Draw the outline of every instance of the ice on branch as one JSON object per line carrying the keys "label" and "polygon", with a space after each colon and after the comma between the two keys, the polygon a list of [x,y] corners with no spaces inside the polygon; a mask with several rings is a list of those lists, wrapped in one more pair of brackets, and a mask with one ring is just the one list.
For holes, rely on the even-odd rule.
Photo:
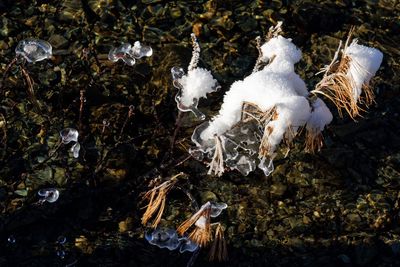
{"label": "ice on branch", "polygon": [[323,139],[322,132],[326,126],[331,122],[333,118],[332,114],[329,109],[324,102],[319,98],[317,98],[311,102],[311,109],[312,107],[311,113],[306,125],[306,150],[312,152],[319,151],[323,145]]}
{"label": "ice on branch", "polygon": [[216,91],[219,87],[218,82],[213,77],[210,71],[203,68],[197,67],[200,54],[200,48],[198,43],[194,34],[191,35],[193,46],[193,51],[191,60],[186,75],[182,68],[178,67],[173,67],[171,71],[174,87],[180,90],[179,91],[175,98],[178,109],[183,112],[192,111],[197,118],[205,119],[204,114],[199,111],[197,107],[200,98],[206,98],[206,94]]}
{"label": "ice on branch", "polygon": [[[344,110],[354,119],[362,110],[359,103],[369,106],[374,101],[374,93],[369,83],[371,79],[375,74],[382,63],[383,55],[378,49],[359,45],[356,38],[349,44],[354,29],[351,30],[343,49],[341,49],[341,42],[332,63],[324,69],[325,72],[323,78],[312,92],[325,96],[336,105],[340,113]],[[338,59],[340,53],[342,56]]]}
{"label": "ice on branch", "polygon": [[149,232],[145,234],[146,240],[151,244],[156,246],[160,248],[166,248],[170,250],[174,250],[179,248],[179,252],[182,253],[187,251],[189,252],[193,252],[198,249],[199,246],[195,243],[191,241],[188,237],[184,236],[185,237],[179,237],[177,233],[174,229],[164,228],[156,228],[153,232]]}
{"label": "ice on branch", "polygon": [[17,56],[21,56],[27,60],[28,62],[32,63],[44,60],[52,57],[52,48],[51,44],[46,41],[38,39],[31,38],[27,38],[19,42],[16,48],[15,47],[15,52]]}
{"label": "ice on branch", "polygon": [[257,165],[267,176],[273,169],[272,159],[275,155],[276,148],[284,139],[289,142],[293,139],[299,129],[306,124],[311,112],[311,108],[307,97],[308,91],[304,82],[294,71],[294,66],[301,58],[301,51],[288,39],[278,35],[269,40],[259,48],[261,54],[256,64],[264,63],[264,68],[255,67],[253,73],[244,79],[233,83],[230,89],[225,95],[223,103],[219,112],[212,120],[196,128],[192,136],[193,141],[197,147],[190,152],[197,156],[204,154],[211,160],[210,171],[218,175],[223,173],[225,168],[236,169],[245,175],[254,170]]}
{"label": "ice on branch", "polygon": [[143,57],[148,57],[152,56],[153,52],[152,48],[149,46],[142,46],[140,42],[136,41],[133,46],[131,44],[127,43],[122,44],[118,47],[114,47],[109,51],[108,58],[110,61],[115,62],[121,60],[126,64],[130,66],[132,66],[136,63],[136,59],[139,59]]}
{"label": "ice on branch", "polygon": [[343,51],[341,60],[337,62],[338,52],[330,65],[326,69],[324,77],[315,90],[310,93],[307,89],[305,82],[296,74],[294,66],[301,58],[301,51],[294,45],[290,39],[279,36],[281,23],[270,29],[265,43],[261,46],[261,39],[257,38],[257,47],[260,54],[252,73],[247,77],[232,84],[230,88],[226,93],[219,113],[211,120],[200,125],[193,131],[192,140],[197,146],[189,151],[198,160],[209,159],[209,174],[222,175],[226,169],[235,169],[246,175],[252,171],[258,166],[267,177],[274,169],[273,162],[278,146],[282,143],[289,145],[301,129],[306,128],[306,150],[313,152],[319,150],[323,144],[322,131],[332,120],[332,114],[322,99],[318,98],[316,93],[325,96],[336,104],[339,109],[344,108],[352,116],[358,115],[361,91],[366,92],[365,103],[371,103],[373,95],[372,91],[368,86],[370,80],[379,67],[382,60],[382,53],[375,49],[358,45],[355,40],[348,46],[348,40]]}
{"label": "ice on branch", "polygon": [[201,206],[199,210],[195,213],[188,219],[181,224],[177,229],[177,234],[183,235],[188,232],[189,229],[193,229],[189,236],[188,236],[190,240],[202,247],[206,246],[212,239],[212,228],[211,219],[219,216],[223,210],[227,208],[227,204],[221,203],[208,202]]}

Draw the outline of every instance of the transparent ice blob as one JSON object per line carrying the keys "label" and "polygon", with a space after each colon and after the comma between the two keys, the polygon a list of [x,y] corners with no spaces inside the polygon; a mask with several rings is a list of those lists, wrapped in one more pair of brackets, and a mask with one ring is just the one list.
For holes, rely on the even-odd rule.
{"label": "transparent ice blob", "polygon": [[262,157],[259,162],[258,167],[264,172],[265,176],[269,176],[274,170],[273,159],[271,158],[266,162],[267,159],[264,157]]}
{"label": "transparent ice blob", "polygon": [[218,203],[212,202],[211,205],[211,209],[210,216],[214,218],[219,216],[223,210],[227,208],[229,206],[225,203]]}
{"label": "transparent ice blob", "polygon": [[184,69],[180,67],[175,66],[171,68],[171,72],[172,78],[174,81],[177,80],[181,79],[185,74]]}
{"label": "transparent ice blob", "polygon": [[[263,170],[265,174],[269,173],[268,176],[273,170],[273,166],[272,161],[266,163],[258,158],[260,140],[262,133],[258,127],[258,123],[251,122],[241,122],[223,134],[218,137],[223,149],[222,155],[224,162],[224,166],[232,170],[238,170],[242,175],[246,176],[251,172],[255,170],[257,166],[257,162],[261,161],[258,167]],[[216,143],[214,138],[204,140],[202,137],[202,133],[207,130],[210,124],[208,121],[196,127],[191,138],[197,147],[189,149],[189,153],[195,158],[202,161],[205,158],[212,160],[214,156],[216,147]]]}
{"label": "transparent ice blob", "polygon": [[187,251],[189,252],[193,252],[199,248],[198,244],[197,244],[192,241],[187,237],[181,237],[183,238],[179,238],[180,244],[179,252],[182,253]]}
{"label": "transparent ice blob", "polygon": [[138,59],[144,57],[148,57],[152,56],[153,52],[152,48],[149,46],[142,46],[140,42],[138,41],[136,41],[131,49],[130,53],[133,57]]}
{"label": "transparent ice blob", "polygon": [[81,147],[79,143],[80,142],[76,142],[71,148],[71,152],[73,153],[73,157],[76,158],[80,157],[79,156],[80,147]]}
{"label": "transparent ice blob", "polygon": [[139,59],[143,57],[150,57],[153,53],[153,49],[149,46],[142,46],[139,41],[135,41],[134,46],[128,43],[124,43],[118,47],[114,47],[109,51],[108,58],[110,61],[115,62],[121,60],[126,64],[130,66],[132,66],[136,63],[136,59]]}
{"label": "transparent ice blob", "polygon": [[14,235],[10,235],[7,239],[7,241],[11,244],[15,244],[16,243],[16,239]]}
{"label": "transparent ice blob", "polygon": [[67,239],[65,236],[59,236],[57,239],[56,243],[60,245],[64,245],[66,243]]}
{"label": "transparent ice blob", "polygon": [[77,142],[79,134],[77,130],[73,128],[66,128],[62,130],[61,129],[60,134],[61,140],[63,144],[67,144],[71,142]]}
{"label": "transparent ice blob", "polygon": [[198,104],[198,99],[194,98],[193,100],[193,104],[190,106],[186,106],[181,103],[181,99],[180,95],[177,94],[175,97],[175,100],[177,104],[178,109],[183,112],[188,112],[188,111],[192,112],[195,116],[201,120],[203,120],[207,117],[197,108]]}
{"label": "transparent ice blob", "polygon": [[152,233],[147,232],[145,235],[146,240],[151,244],[159,247],[160,248],[166,248],[170,250],[174,250],[179,248],[179,252],[182,253],[187,251],[189,252],[193,252],[198,249],[198,245],[192,241],[186,236],[179,238],[178,234],[174,229],[164,228],[156,228]]}
{"label": "transparent ice blob", "polygon": [[145,236],[146,239],[150,244],[155,245],[161,248],[166,248],[170,250],[174,250],[178,248],[180,246],[180,242],[178,236],[178,235],[175,230],[171,229],[160,228],[156,229],[151,233],[146,233]]}
{"label": "transparent ice blob", "polygon": [[57,250],[56,254],[59,258],[64,259],[66,255],[66,252],[62,249],[58,250]]}
{"label": "transparent ice blob", "polygon": [[45,59],[51,58],[52,54],[52,48],[51,44],[46,41],[38,39],[30,38],[25,39],[20,41],[15,49],[15,52],[17,56],[21,56],[25,58],[28,62],[36,62],[41,61]]}
{"label": "transparent ice blob", "polygon": [[46,202],[53,203],[57,201],[59,197],[59,192],[57,189],[53,188],[44,188],[46,189],[41,189],[38,191],[38,195],[41,197],[40,202]]}

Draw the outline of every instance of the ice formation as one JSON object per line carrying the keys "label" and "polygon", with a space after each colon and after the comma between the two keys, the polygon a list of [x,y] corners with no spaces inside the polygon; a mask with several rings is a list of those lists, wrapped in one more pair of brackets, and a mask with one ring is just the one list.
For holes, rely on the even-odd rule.
{"label": "ice formation", "polygon": [[[226,167],[239,170],[245,175],[255,169],[257,158],[259,158],[259,167],[268,175],[273,168],[272,161],[276,148],[284,138],[290,141],[294,136],[300,127],[305,125],[311,113],[311,108],[307,97],[308,91],[304,82],[294,71],[294,66],[301,58],[301,52],[290,40],[277,35],[260,47],[261,54],[260,61],[270,63],[261,70],[256,71],[241,81],[236,81],[225,95],[223,103],[219,112],[211,121],[199,126],[193,134],[192,139],[198,148],[191,151],[199,155],[199,151],[213,157],[210,166],[210,171],[220,176],[224,170],[223,162],[227,162]],[[250,119],[254,119],[262,126],[261,130],[238,125],[244,119],[243,115]],[[246,105],[250,105],[252,110],[243,111]],[[238,131],[244,133],[238,135]],[[236,138],[240,136],[245,139]]]}
{"label": "ice formation", "polygon": [[72,128],[66,128],[60,131],[61,142],[64,144],[68,144],[71,142],[73,142],[74,143],[71,148],[71,152],[73,153],[74,158],[78,158],[79,156],[80,147],[80,143],[78,142],[78,138],[79,134],[77,130]]}
{"label": "ice formation", "polygon": [[323,101],[319,98],[315,98],[311,103],[311,113],[307,121],[306,126],[306,149],[312,152],[315,151],[320,150],[323,144],[322,132],[326,125],[330,124],[333,118],[332,114],[329,109]]}
{"label": "ice formation", "polygon": [[[325,73],[322,79],[311,93],[323,95],[333,102],[337,107],[340,113],[344,110],[353,118],[359,115],[361,110],[360,103],[367,106],[373,103],[374,94],[369,84],[370,80],[376,73],[382,63],[383,55],[378,49],[359,45],[357,39],[354,39],[349,46],[348,44],[354,29],[352,29],[345,44],[343,49],[341,49],[342,43],[340,43],[339,47],[330,65],[324,69]],[[338,60],[340,51],[342,57]]]}
{"label": "ice formation", "polygon": [[[227,208],[227,204],[223,203],[208,202],[201,206],[199,210],[195,213],[188,219],[181,224],[177,229],[177,233],[181,235],[185,234],[194,226],[193,231],[189,234],[188,238],[201,247],[207,245],[209,241],[213,238],[211,237],[212,229],[211,219],[219,216],[223,210]],[[219,225],[218,223],[213,225]]]}
{"label": "ice formation", "polygon": [[197,109],[198,102],[200,98],[205,98],[208,93],[216,91],[219,87],[218,83],[213,77],[210,71],[203,68],[197,67],[200,51],[199,45],[194,34],[192,34],[193,50],[192,58],[188,68],[188,72],[186,74],[182,68],[178,67],[173,67],[171,71],[174,87],[180,90],[179,91],[175,98],[179,110],[183,112],[191,111],[197,117],[203,120],[206,117]]}
{"label": "ice formation", "polygon": [[310,93],[302,79],[295,72],[294,66],[301,58],[301,51],[288,39],[278,35],[279,27],[272,28],[267,42],[259,46],[260,55],[252,74],[240,81],[233,83],[225,96],[219,113],[211,120],[197,127],[192,136],[192,140],[197,146],[189,151],[196,158],[201,159],[205,156],[210,160],[209,167],[209,174],[222,175],[226,168],[235,169],[246,175],[258,166],[267,177],[274,169],[273,160],[277,146],[283,142],[289,144],[302,127],[306,127],[306,149],[310,151],[319,150],[322,145],[322,131],[332,120],[332,114],[322,99],[317,97],[317,92],[335,102],[339,108],[344,108],[348,111],[357,110],[354,106],[359,102],[361,91],[366,92],[368,101],[372,94],[368,87],[368,83],[379,67],[382,60],[382,53],[376,49],[358,45],[356,41],[345,47],[342,60],[335,66],[335,72],[331,69],[334,63],[327,67],[329,70],[320,83],[320,87]]}
{"label": "ice formation", "polygon": [[53,188],[44,188],[46,189],[41,189],[38,191],[38,195],[42,198],[38,201],[41,203],[48,201],[46,202],[52,203],[57,201],[59,197],[59,192],[57,189]]}
{"label": "ice formation", "polygon": [[36,62],[41,61],[45,59],[51,58],[52,54],[52,48],[51,44],[46,41],[38,39],[31,38],[27,38],[19,42],[15,50],[16,55],[24,57],[28,62]]}
{"label": "ice formation", "polygon": [[188,237],[184,236],[185,237],[179,237],[177,233],[174,229],[166,228],[158,228],[153,231],[146,233],[145,236],[146,240],[151,244],[159,247],[160,248],[166,248],[170,250],[175,250],[179,248],[179,252],[182,253],[187,251],[192,252],[198,249],[199,246],[195,243],[191,241]]}
{"label": "ice formation", "polygon": [[126,64],[130,66],[132,66],[136,63],[136,59],[139,59],[143,57],[148,57],[152,56],[153,52],[152,48],[149,46],[142,46],[140,42],[136,41],[132,47],[132,45],[128,43],[124,43],[118,47],[114,47],[109,51],[108,58],[110,61],[115,62],[121,60]]}
{"label": "ice formation", "polygon": [[368,86],[371,79],[376,73],[380,66],[383,58],[383,54],[379,50],[361,45],[357,44],[357,40],[355,40],[345,49],[344,54],[350,57],[350,61],[349,68],[347,72],[347,75],[354,83],[352,87],[354,100],[357,101],[361,94],[363,86]]}

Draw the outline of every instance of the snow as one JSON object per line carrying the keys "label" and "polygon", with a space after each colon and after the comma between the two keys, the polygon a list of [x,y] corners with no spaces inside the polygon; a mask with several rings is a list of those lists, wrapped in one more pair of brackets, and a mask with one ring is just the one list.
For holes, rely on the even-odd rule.
{"label": "snow", "polygon": [[345,51],[345,55],[347,55],[351,58],[350,65],[349,69],[347,73],[351,81],[354,81],[353,90],[354,96],[354,100],[358,100],[362,91],[363,84],[368,85],[369,82],[379,68],[382,62],[383,56],[382,52],[377,49],[357,44],[357,40],[355,40],[347,47]]}
{"label": "snow", "polygon": [[189,107],[195,104],[194,99],[206,98],[207,93],[213,92],[216,90],[218,83],[213,77],[210,71],[203,68],[197,68],[188,71],[188,73],[180,78],[179,81],[182,86],[182,89],[180,98],[180,102],[184,107]]}

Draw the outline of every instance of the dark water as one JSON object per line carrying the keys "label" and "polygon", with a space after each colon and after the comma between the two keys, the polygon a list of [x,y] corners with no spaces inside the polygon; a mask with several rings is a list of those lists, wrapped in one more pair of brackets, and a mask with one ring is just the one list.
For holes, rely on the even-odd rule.
{"label": "dark water", "polygon": [[[11,67],[2,84],[0,118],[0,266],[185,266],[191,257],[190,253],[181,254],[149,245],[143,237],[146,230],[139,221],[144,211],[140,198],[150,180],[158,176],[165,178],[183,171],[188,176],[179,183],[200,205],[209,199],[224,202],[229,206],[217,220],[224,225],[229,257],[227,263],[211,263],[207,261],[208,248],[202,248],[194,266],[395,266],[399,264],[400,243],[399,210],[400,168],[399,79],[400,5],[398,1],[137,1],[91,1],[83,0],[47,1],[2,1],[0,5],[0,67],[2,76],[15,55],[14,50],[20,39],[34,37],[49,41],[55,50],[53,59],[24,66],[33,80],[35,102],[27,90],[28,86],[18,64]],[[344,39],[352,24],[356,26],[355,36],[363,44],[379,48],[384,54],[383,63],[374,80],[376,102],[357,122],[335,115],[334,121],[324,133],[325,147],[315,155],[305,153],[302,140],[295,143],[288,157],[278,156],[275,173],[266,178],[259,170],[245,177],[236,172],[228,172],[219,178],[207,176],[207,166],[192,159],[175,166],[187,156],[192,131],[199,122],[190,114],[185,113],[172,156],[168,153],[177,113],[170,71],[173,66],[187,66],[191,55],[190,33],[195,32],[202,48],[200,65],[212,71],[223,88],[199,104],[206,116],[212,116],[219,108],[223,95],[232,82],[250,74],[257,57],[255,36],[265,36],[269,27],[282,20],[285,37],[290,37],[304,54],[296,69],[311,89],[320,78],[313,75],[331,60],[339,41]],[[138,40],[153,47],[153,57],[139,60],[132,68],[122,63],[113,64],[107,60],[108,51],[113,46]],[[175,228],[191,214],[191,201],[178,189],[169,194],[161,225]],[[70,146],[62,146],[49,158],[59,141],[59,131],[68,126],[79,130],[82,149],[78,160],[68,155]],[[38,204],[37,190],[55,186],[60,192],[60,198],[54,203]],[[128,116],[130,106],[134,106],[134,116]]]}

